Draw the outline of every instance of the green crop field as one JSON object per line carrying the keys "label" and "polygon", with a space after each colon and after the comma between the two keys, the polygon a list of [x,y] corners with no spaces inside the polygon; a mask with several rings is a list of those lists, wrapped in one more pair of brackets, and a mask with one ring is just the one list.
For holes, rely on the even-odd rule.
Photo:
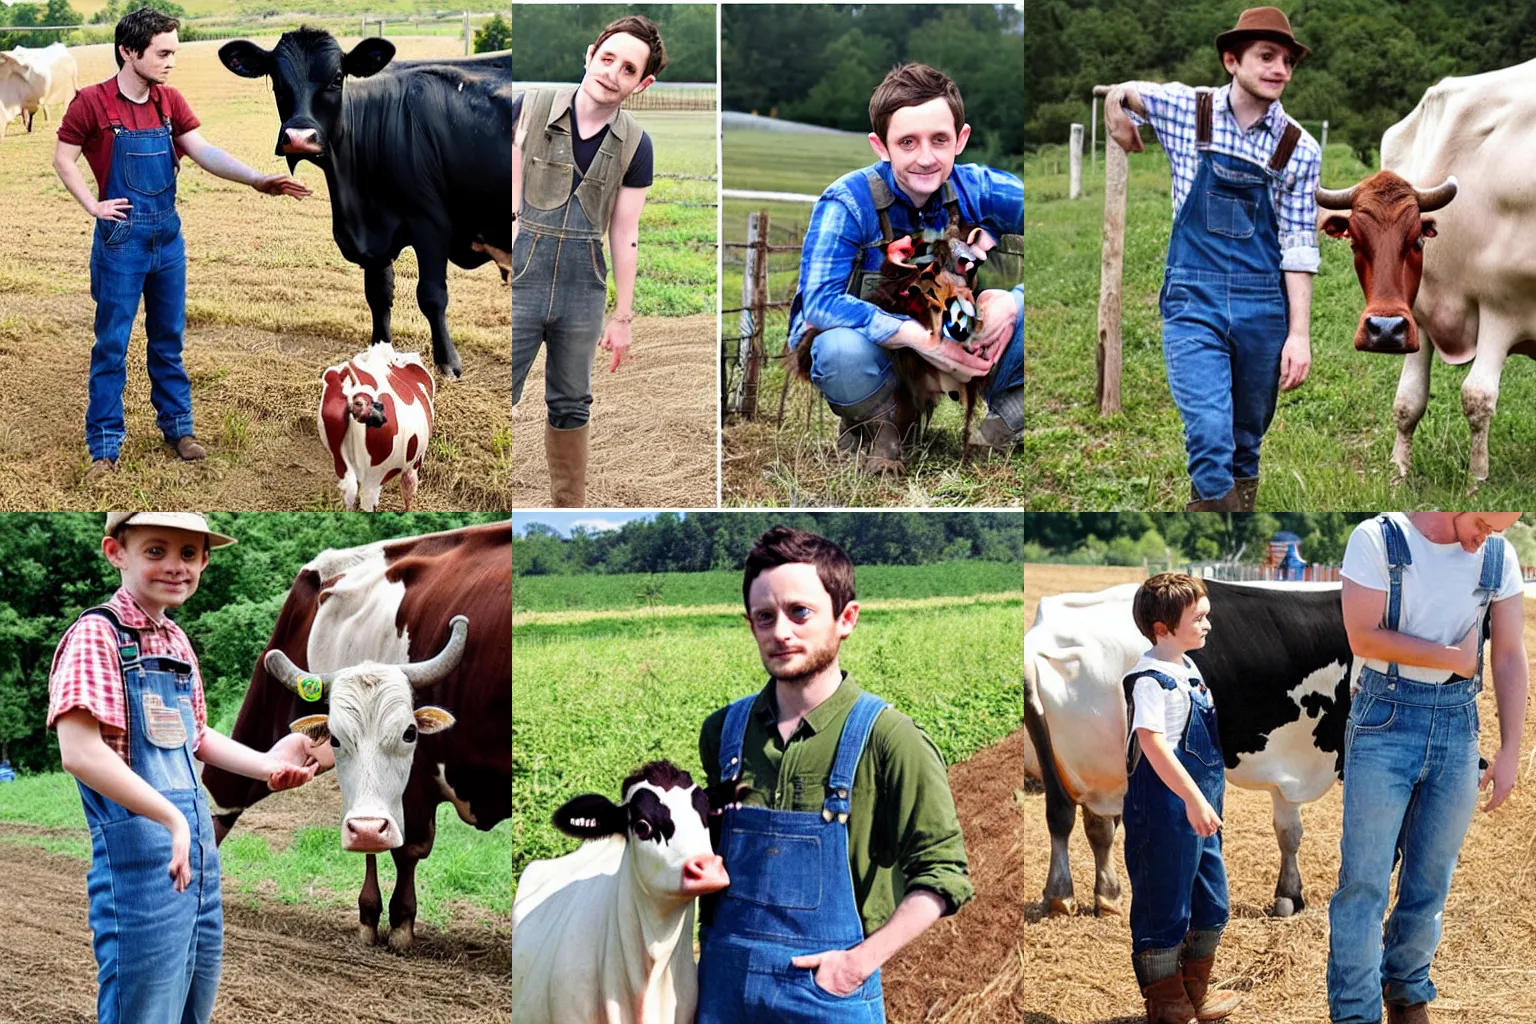
{"label": "green crop field", "polygon": [[[563,801],[583,792],[602,792],[616,799],[618,782],[646,761],[666,757],[701,778],[697,749],[699,727],[710,712],[762,686],[765,680],[754,642],[737,613],[702,609],[651,618],[600,619],[597,615],[571,617],[559,623],[518,625],[514,642],[513,843],[514,875],[533,859],[564,855],[577,844],[549,826],[550,815]],[[913,718],[931,736],[948,763],[959,762],[1018,728],[1022,712],[1022,640],[1026,616],[1017,566],[1008,566],[1007,581],[973,576],[972,594],[995,585],[1001,592],[974,601],[938,597],[883,611],[876,600],[861,613],[858,628],[842,650],[842,665],[865,687]],[[715,599],[700,589],[699,600]]]}
{"label": "green crop field", "polygon": [[[1029,201],[1026,211],[1026,459],[1036,475],[1027,506],[1038,509],[1180,509],[1188,499],[1188,481],[1181,421],[1169,395],[1161,349],[1158,298],[1171,223],[1167,161],[1159,150],[1132,156],[1124,260],[1122,413],[1106,419],[1098,415],[1095,397],[1095,357],[1103,218],[1102,160],[1096,176],[1085,173],[1088,195],[1076,201],[1067,200],[1067,181],[1060,158],[1037,159],[1026,172]],[[1364,301],[1347,243],[1323,237],[1323,271],[1316,277],[1311,331],[1313,367],[1303,386],[1280,396],[1273,425],[1264,442],[1259,509],[1456,508],[1469,501],[1467,466],[1470,436],[1458,392],[1468,367],[1449,367],[1435,359],[1428,410],[1415,435],[1413,473],[1397,485],[1389,459],[1395,434],[1391,410],[1402,363],[1397,358],[1356,352],[1351,344]],[[1490,440],[1491,474],[1476,498],[1518,504],[1536,491],[1536,427],[1518,413],[1536,401],[1536,374],[1526,359],[1515,358],[1506,367]],[[1343,146],[1330,146],[1324,158],[1324,185],[1343,188],[1371,172]]]}
{"label": "green crop field", "polygon": [[[634,116],[653,140],[656,178],[648,193],[640,224],[639,257],[634,306],[638,316],[680,316],[716,311],[716,269],[717,209],[707,205],[716,201],[716,181],[695,179],[716,175],[716,122],[714,112],[636,111]],[[665,178],[667,174],[695,176],[685,180]],[[610,266],[610,302],[613,296],[612,270]],[[673,205],[683,202],[701,205]]]}

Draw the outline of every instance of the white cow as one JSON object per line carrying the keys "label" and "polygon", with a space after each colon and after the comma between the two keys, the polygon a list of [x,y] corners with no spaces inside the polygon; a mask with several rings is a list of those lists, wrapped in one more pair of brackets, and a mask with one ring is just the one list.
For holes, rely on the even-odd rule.
{"label": "white cow", "polygon": [[360,498],[363,511],[375,511],[381,486],[399,475],[404,508],[408,511],[418,483],[418,472],[428,447],[434,419],[434,381],[417,353],[397,353],[389,342],[379,342],[347,362],[327,368],[317,419],[321,436],[330,451],[346,509],[354,510]]}
{"label": "white cow", "polygon": [[555,825],[568,834],[589,840],[569,856],[531,862],[521,875],[513,909],[512,958],[513,1019],[520,1024],[693,1024],[699,991],[692,946],[695,897],[724,889],[729,882],[722,859],[713,853],[706,823],[709,802],[688,774],[667,762],[652,762],[623,782],[621,805],[595,793],[576,797],[555,812]]}
{"label": "white cow", "polygon": [[[0,56],[7,56],[22,69],[21,76],[27,84],[26,97],[20,105],[28,133],[32,131],[35,114],[40,108],[46,119],[53,120],[48,105],[67,105],[78,91],[78,66],[74,57],[62,43],[56,42],[46,47],[34,48],[18,46]],[[7,120],[18,115],[11,113]]]}

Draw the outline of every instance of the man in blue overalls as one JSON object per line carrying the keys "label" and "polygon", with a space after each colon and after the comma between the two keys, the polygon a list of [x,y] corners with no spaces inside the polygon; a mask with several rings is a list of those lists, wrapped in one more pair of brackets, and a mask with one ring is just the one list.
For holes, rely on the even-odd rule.
{"label": "man in blue overalls", "polygon": [[743,588],[748,620],[770,679],[764,688],[712,714],[701,729],[700,754],[711,786],[734,785],[735,803],[724,811],[717,843],[732,884],[702,906],[698,1024],[732,1024],[770,1020],[784,1024],[878,1024],[885,1019],[879,969],[892,954],[972,897],[964,845],[942,758],[924,733],[908,718],[858,687],[839,667],[838,650],[858,622],[852,563],[844,549],[825,538],[780,526],[766,531],[746,558]]}
{"label": "man in blue overalls", "polygon": [[1312,278],[1319,266],[1315,194],[1322,154],[1314,139],[1286,116],[1278,101],[1295,65],[1311,51],[1296,41],[1285,14],[1274,7],[1244,10],[1235,28],[1217,37],[1216,45],[1232,83],[1213,91],[1173,83],[1129,82],[1116,87],[1105,100],[1109,135],[1129,153],[1143,150],[1137,125],[1152,122],[1172,168],[1174,221],[1160,303],[1163,320],[1163,349],[1170,390],[1184,422],[1191,490],[1188,510],[1253,511],[1258,490],[1260,445],[1274,415],[1278,387],[1287,391],[1302,384],[1311,368],[1310,317]]}
{"label": "man in blue overalls", "polygon": [[[92,463],[86,480],[95,480],[113,471],[126,436],[123,403],[128,343],[141,296],[144,300],[151,398],[164,439],[183,461],[203,459],[207,452],[194,435],[190,382],[182,358],[186,300],[186,262],[176,203],[179,157],[184,154],[210,173],[272,195],[309,196],[309,188],[283,174],[263,175],[201,138],[197,117],[179,91],[166,85],[178,48],[178,20],[146,7],[124,15],[115,28],[115,54],[120,70],[114,77],[78,92],[60,124],[53,166],[70,193],[96,221],[90,263],[91,295],[97,306],[85,422],[86,441]],[[83,152],[99,187],[93,196],[76,163]]]}

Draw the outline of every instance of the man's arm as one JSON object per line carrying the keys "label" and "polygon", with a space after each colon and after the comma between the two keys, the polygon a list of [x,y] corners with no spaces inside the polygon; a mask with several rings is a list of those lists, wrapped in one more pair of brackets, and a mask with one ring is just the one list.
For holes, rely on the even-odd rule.
{"label": "man's arm", "polygon": [[82,152],[81,146],[60,141],[56,143],[53,161],[54,168],[61,181],[69,192],[89,215],[95,218],[116,221],[124,220],[131,209],[131,203],[125,198],[110,199],[99,202],[86,182],[77,162]]}
{"label": "man's arm", "polygon": [[519,224],[516,218],[517,213],[520,209],[523,189],[521,167],[523,159],[522,149],[526,136],[526,131],[522,126],[522,114],[526,104],[526,97],[523,106],[519,108],[518,120],[514,127],[514,135],[512,153],[512,178],[511,207],[514,213],[511,238],[514,244],[519,232]]}
{"label": "man's arm", "polygon": [[639,223],[648,188],[621,186],[610,223],[609,239],[612,256],[616,295],[614,312],[599,343],[600,348],[613,354],[609,370],[614,373],[625,360],[632,340],[633,298],[638,259],[638,239]]}
{"label": "man's arm", "polygon": [[206,140],[195,129],[176,137],[176,143],[188,157],[209,173],[224,179],[247,185],[260,192],[270,195],[289,195],[296,199],[302,199],[312,194],[312,190],[290,176],[281,174],[263,175]]}
{"label": "man's arm", "polygon": [[1283,274],[1289,310],[1289,328],[1282,351],[1279,384],[1281,390],[1292,390],[1305,381],[1309,373],[1311,364],[1310,337],[1310,321],[1313,284],[1313,273],[1286,270]]}
{"label": "man's arm", "polygon": [[273,791],[292,788],[311,780],[319,766],[308,737],[298,733],[291,733],[281,739],[266,753],[262,753],[211,729],[205,729],[195,755],[200,761],[252,779],[266,780]]}
{"label": "man's arm", "polygon": [[1361,658],[1453,672],[1469,678],[1476,671],[1478,651],[1481,645],[1480,622],[1475,622],[1465,637],[1455,646],[1448,646],[1387,629],[1383,623],[1388,595],[1386,591],[1374,590],[1346,578],[1342,582],[1342,603],[1344,622],[1352,653]]}
{"label": "man's arm", "polygon": [[1313,278],[1320,266],[1320,253],[1317,241],[1317,208],[1315,192],[1320,180],[1320,152],[1310,143],[1298,148],[1291,164],[1295,174],[1294,187],[1279,189],[1277,208],[1280,235],[1279,239],[1289,311],[1289,328],[1282,352],[1280,386],[1282,390],[1291,390],[1305,381],[1311,367],[1310,325]]}
{"label": "man's arm", "polygon": [[1134,112],[1139,118],[1146,119],[1148,115],[1146,107],[1136,87],[1138,83],[1129,82],[1114,86],[1105,97],[1104,110],[1107,130],[1110,137],[1128,153],[1142,152],[1145,148],[1140,136],[1138,122],[1133,120],[1127,111]]}
{"label": "man's arm", "polygon": [[1489,801],[1481,806],[1484,811],[1491,811],[1504,802],[1515,784],[1518,774],[1518,757],[1527,705],[1528,677],[1528,658],[1523,639],[1524,613],[1524,596],[1518,595],[1493,603],[1490,608],[1491,640],[1490,664],[1492,668],[1500,731],[1500,747],[1478,783],[1481,790],[1492,780],[1493,788]]}
{"label": "man's arm", "polygon": [[914,890],[908,892],[887,922],[852,949],[831,951],[792,958],[792,966],[816,970],[815,983],[835,995],[848,996],[856,990],[895,953],[930,927],[944,915],[947,905],[943,897],[926,890]]}

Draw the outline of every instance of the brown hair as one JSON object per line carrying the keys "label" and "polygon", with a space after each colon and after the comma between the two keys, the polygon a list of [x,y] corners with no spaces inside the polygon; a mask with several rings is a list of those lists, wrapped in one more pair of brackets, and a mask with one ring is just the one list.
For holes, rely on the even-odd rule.
{"label": "brown hair", "polygon": [[823,586],[831,598],[834,615],[839,615],[855,597],[853,562],[845,550],[833,541],[809,532],[784,526],[775,526],[762,534],[745,559],[742,591],[744,604],[750,614],[748,598],[751,582],[765,570],[782,565],[802,563],[813,565]]}
{"label": "brown hair", "polygon": [[602,31],[593,45],[594,53],[608,37],[618,34],[630,34],[648,45],[650,54],[641,78],[658,74],[667,66],[667,57],[658,26],[650,19],[642,15],[631,15],[612,21]]}
{"label": "brown hair", "polygon": [[1202,579],[1183,573],[1167,572],[1152,576],[1143,583],[1134,595],[1132,611],[1136,627],[1150,642],[1157,643],[1155,625],[1161,623],[1171,631],[1177,629],[1185,610],[1196,603],[1208,593]]}
{"label": "brown hair", "polygon": [[965,122],[963,99],[955,82],[946,74],[930,66],[916,63],[906,63],[893,68],[875,90],[870,99],[869,114],[872,129],[883,143],[893,113],[903,107],[916,106],[941,97],[946,101],[954,117],[956,133],[960,131]]}
{"label": "brown hair", "polygon": [[116,23],[114,36],[115,42],[113,53],[119,68],[125,66],[120,47],[124,48],[141,57],[155,35],[179,30],[179,20],[153,8],[142,7],[125,15]]}
{"label": "brown hair", "polygon": [[1292,68],[1302,60],[1300,52],[1289,42],[1280,37],[1260,36],[1248,36],[1234,41],[1218,51],[1224,62],[1224,58],[1227,53],[1232,53],[1240,64],[1250,47],[1261,43],[1272,43],[1288,51],[1292,58]]}

